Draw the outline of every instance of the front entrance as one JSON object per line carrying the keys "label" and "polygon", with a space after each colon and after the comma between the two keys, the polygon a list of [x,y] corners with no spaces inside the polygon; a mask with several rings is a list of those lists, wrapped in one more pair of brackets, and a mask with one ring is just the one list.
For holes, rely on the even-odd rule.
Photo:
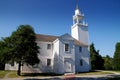
{"label": "front entrance", "polygon": [[64,61],[64,68],[66,73],[68,73],[72,72],[72,59],[70,58],[65,58]]}

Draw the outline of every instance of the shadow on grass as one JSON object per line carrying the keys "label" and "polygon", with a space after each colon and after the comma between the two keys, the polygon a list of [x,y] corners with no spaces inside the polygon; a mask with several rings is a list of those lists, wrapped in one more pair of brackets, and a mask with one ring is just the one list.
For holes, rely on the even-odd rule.
{"label": "shadow on grass", "polygon": [[61,78],[56,77],[52,78],[41,78],[43,79],[36,78],[32,78],[22,79],[25,80],[120,80],[120,76],[119,78],[110,78],[106,79],[105,77],[96,78],[86,77],[88,78],[84,77],[80,77],[68,78]]}
{"label": "shadow on grass", "polygon": [[45,78],[41,79],[35,78],[23,79],[26,80],[106,80],[103,78],[83,78],[85,77],[81,78],[83,77],[71,78],[62,78],[64,79],[59,78],[55,77],[57,78]]}
{"label": "shadow on grass", "polygon": [[40,79],[36,78],[29,78],[27,79],[22,79],[25,80],[62,80],[64,79],[56,78],[44,78]]}
{"label": "shadow on grass", "polygon": [[58,74],[50,73],[24,73],[20,76],[27,76],[25,77],[30,76],[62,76],[62,74]]}

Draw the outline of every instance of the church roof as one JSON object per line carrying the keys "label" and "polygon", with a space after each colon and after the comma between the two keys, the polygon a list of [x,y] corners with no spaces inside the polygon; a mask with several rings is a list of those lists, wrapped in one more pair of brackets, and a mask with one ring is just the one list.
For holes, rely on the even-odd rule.
{"label": "church roof", "polygon": [[[48,42],[52,42],[58,38],[60,38],[60,36],[47,35],[41,34],[36,34],[36,40],[39,41]],[[75,45],[82,46],[89,46],[79,41],[74,38],[75,44]]]}
{"label": "church roof", "polygon": [[37,41],[51,42],[52,42],[58,38],[60,37],[56,36],[48,35],[40,34],[36,34],[36,37]]}

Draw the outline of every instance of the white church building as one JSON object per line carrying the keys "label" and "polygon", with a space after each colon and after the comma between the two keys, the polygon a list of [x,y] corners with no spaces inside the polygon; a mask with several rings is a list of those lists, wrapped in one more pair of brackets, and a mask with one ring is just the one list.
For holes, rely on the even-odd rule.
{"label": "white church building", "polygon": [[[90,70],[90,53],[88,49],[89,49],[89,41],[88,26],[83,20],[84,16],[80,11],[78,7],[77,7],[75,11],[75,13],[73,17],[73,25],[71,27],[71,35],[66,33],[60,36],[45,35],[41,34],[36,34],[36,39],[37,45],[41,48],[39,49],[40,53],[38,54],[39,60],[40,58],[40,63],[33,66],[28,65],[24,64],[23,63],[21,71],[24,73],[53,73],[60,74],[71,73],[86,72]],[[18,66],[19,65],[15,63],[14,65],[6,64],[5,66],[5,70],[17,70]]]}

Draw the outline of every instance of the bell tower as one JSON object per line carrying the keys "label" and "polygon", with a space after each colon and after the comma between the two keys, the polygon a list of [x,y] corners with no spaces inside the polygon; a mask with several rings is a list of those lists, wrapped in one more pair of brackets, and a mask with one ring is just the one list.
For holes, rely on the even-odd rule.
{"label": "bell tower", "polygon": [[73,16],[73,24],[71,28],[71,34],[73,38],[77,39],[77,40],[82,42],[83,43],[87,45],[90,44],[88,42],[89,38],[88,31],[88,24],[83,20],[84,16],[84,14],[82,14],[77,4],[76,8],[75,13]]}

